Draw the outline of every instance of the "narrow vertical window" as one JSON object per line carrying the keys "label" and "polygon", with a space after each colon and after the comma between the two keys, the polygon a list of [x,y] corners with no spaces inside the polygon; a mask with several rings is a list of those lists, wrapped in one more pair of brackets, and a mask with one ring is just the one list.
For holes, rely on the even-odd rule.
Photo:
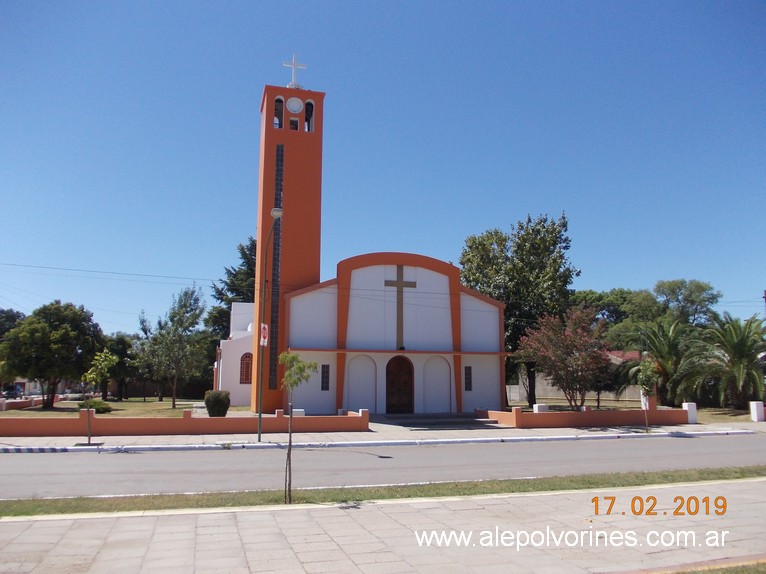
{"label": "narrow vertical window", "polygon": [[273,125],[276,128],[283,128],[284,105],[282,98],[276,98],[275,103],[275,107]]}
{"label": "narrow vertical window", "polygon": [[[275,342],[279,341],[279,307],[281,283],[280,279],[281,259],[281,231],[282,219],[275,222],[272,246],[271,297],[270,326],[270,340]],[[275,168],[274,207],[283,208],[284,160],[284,144],[276,144]],[[278,388],[278,359],[279,351],[277,343],[272,343],[269,347],[269,389],[273,390]]]}
{"label": "narrow vertical window", "polygon": [[253,358],[252,353],[246,353],[242,355],[240,362],[240,384],[252,384],[252,360]]}
{"label": "narrow vertical window", "polygon": [[330,364],[322,364],[321,367],[321,391],[330,391]]}
{"label": "narrow vertical window", "polygon": [[465,391],[472,391],[472,366],[465,366],[464,371],[464,385]]}
{"label": "narrow vertical window", "polygon": [[311,102],[306,102],[305,107],[305,116],[304,131],[309,132],[313,132],[314,130],[313,118],[314,112],[314,104]]}

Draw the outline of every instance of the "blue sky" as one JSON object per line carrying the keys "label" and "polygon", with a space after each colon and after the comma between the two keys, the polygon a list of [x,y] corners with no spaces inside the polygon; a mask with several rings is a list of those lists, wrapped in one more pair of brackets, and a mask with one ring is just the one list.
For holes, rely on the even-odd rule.
{"label": "blue sky", "polygon": [[166,311],[175,293],[194,282],[205,289],[237,260],[236,245],[255,233],[261,96],[264,84],[287,85],[291,71],[281,65],[294,54],[309,67],[297,77],[303,87],[325,92],[322,279],[334,277],[338,260],[371,251],[410,251],[457,263],[466,237],[497,226],[506,231],[529,214],[568,215],[572,244],[570,259],[582,272],[575,289],[652,288],[658,279],[703,279],[724,293],[719,308],[741,317],[764,313],[763,207],[766,192],[766,2],[608,2],[414,1],[44,2],[0,1],[0,307],[29,311],[56,298],[88,307],[106,332],[136,331],[142,308],[152,320]]}

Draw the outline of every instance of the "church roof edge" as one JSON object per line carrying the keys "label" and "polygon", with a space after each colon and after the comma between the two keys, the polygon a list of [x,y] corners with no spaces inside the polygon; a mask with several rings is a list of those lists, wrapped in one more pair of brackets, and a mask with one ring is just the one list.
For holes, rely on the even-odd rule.
{"label": "church roof edge", "polygon": [[429,256],[407,252],[373,252],[350,257],[339,262],[337,266],[339,276],[341,273],[341,269],[352,269],[376,265],[402,265],[427,268],[447,275],[459,273],[459,269],[452,264]]}

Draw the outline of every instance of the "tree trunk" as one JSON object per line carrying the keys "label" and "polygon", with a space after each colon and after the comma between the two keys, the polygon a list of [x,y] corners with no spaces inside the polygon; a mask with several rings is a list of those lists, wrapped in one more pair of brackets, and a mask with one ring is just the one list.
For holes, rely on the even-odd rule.
{"label": "tree trunk", "polygon": [[108,384],[109,384],[108,380],[103,382],[102,382],[100,386],[101,388],[101,397],[103,401],[106,401],[108,397]]}
{"label": "tree trunk", "polygon": [[41,389],[43,401],[42,408],[45,409],[52,409],[54,405],[55,394],[57,389],[58,383],[57,379],[53,379],[48,381],[41,384]]}
{"label": "tree trunk", "polygon": [[291,453],[292,447],[292,425],[293,409],[292,402],[288,403],[289,410],[288,425],[288,443],[286,459],[285,478],[285,504],[292,504],[292,495],[291,491],[292,481]]}
{"label": "tree trunk", "polygon": [[536,403],[536,379],[535,362],[528,362],[524,364],[526,369],[527,374],[528,386],[528,404],[531,409]]}
{"label": "tree trunk", "polygon": [[172,409],[176,409],[176,399],[177,379],[177,375],[175,375],[173,380],[172,389]]}

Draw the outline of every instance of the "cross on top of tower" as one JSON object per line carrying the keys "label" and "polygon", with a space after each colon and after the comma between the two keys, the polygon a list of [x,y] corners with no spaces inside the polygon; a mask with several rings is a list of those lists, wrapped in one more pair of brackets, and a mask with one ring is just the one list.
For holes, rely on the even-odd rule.
{"label": "cross on top of tower", "polygon": [[297,69],[306,69],[306,65],[297,62],[297,55],[294,53],[291,61],[287,62],[283,62],[283,66],[292,68],[292,78],[290,82],[287,87],[290,88],[296,88],[300,89],[301,87],[296,80],[296,73]]}

